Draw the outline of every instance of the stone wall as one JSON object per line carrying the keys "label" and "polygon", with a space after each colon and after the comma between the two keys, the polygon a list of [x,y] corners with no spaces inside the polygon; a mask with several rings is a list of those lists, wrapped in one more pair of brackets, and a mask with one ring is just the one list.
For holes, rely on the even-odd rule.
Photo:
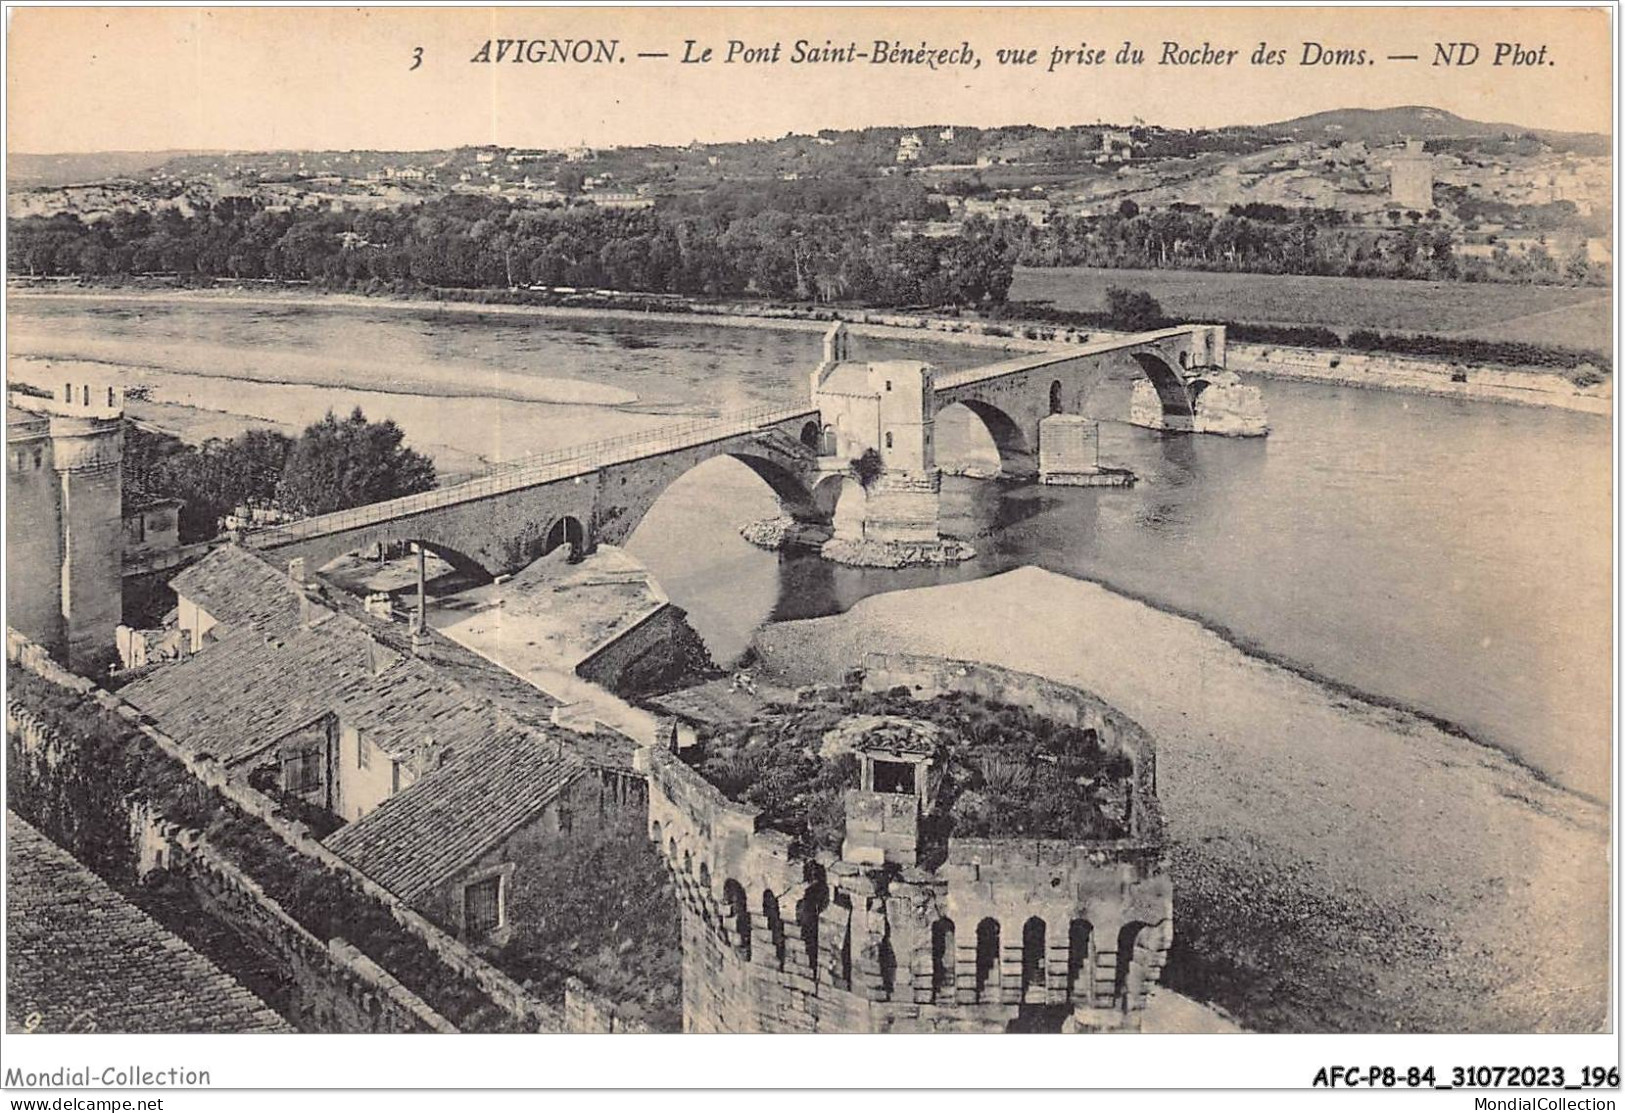
{"label": "stone wall", "polygon": [[[280,840],[311,863],[311,869],[325,868],[353,882],[365,895],[381,904],[400,927],[421,941],[437,961],[453,973],[472,982],[494,1007],[505,1013],[513,1027],[530,1031],[563,1031],[561,1010],[534,997],[514,980],[321,844],[305,825],[278,814],[276,802],[229,775],[216,760],[195,757],[149,723],[139,711],[88,680],[59,668],[43,650],[14,631],[7,631],[7,659],[64,688],[82,695],[129,722],[164,753],[186,768],[198,780],[265,825]],[[137,861],[151,867],[175,840],[143,822],[143,833],[137,843]],[[8,707],[8,720],[17,722],[19,730],[28,730],[26,709]],[[200,860],[193,850],[181,854],[183,863]],[[263,922],[263,912],[255,912],[254,922]],[[209,889],[226,884],[217,880],[209,882]]]}
{"label": "stone wall", "polygon": [[[247,950],[277,972],[282,999],[275,1003],[280,1013],[300,1030],[314,1032],[360,1032],[453,1031],[457,1029],[393,977],[340,937],[324,942],[300,925],[245,872],[210,847],[199,832],[185,829],[152,814],[142,805],[133,805],[130,814],[134,872],[138,882],[159,869],[181,884],[197,913],[228,929],[246,951],[234,955],[240,963],[248,961]],[[66,744],[23,706],[7,705],[7,726],[27,752],[50,754]]]}
{"label": "stone wall", "polygon": [[1099,730],[1103,743],[1128,755],[1134,767],[1129,837],[1091,842],[950,839],[947,860],[933,871],[909,866],[878,869],[866,863],[797,853],[786,835],[756,828],[758,811],[730,801],[673,754],[655,748],[637,755],[650,783],[650,836],[660,844],[674,877],[683,919],[685,1030],[700,1032],[926,1032],[1134,1028],[1172,940],[1172,889],[1165,873],[1152,741],[1142,729],[1092,695],[1045,679],[971,663],[903,655],[868,656],[864,684],[873,691],[904,687],[922,699],[958,690],[1025,707],[1060,722]]}
{"label": "stone wall", "polygon": [[210,847],[199,835],[150,819],[151,829],[144,842],[149,847],[159,844],[156,854],[171,879],[182,881],[201,912],[230,928],[252,951],[271,962],[285,977],[286,1000],[280,1003],[283,1015],[300,1030],[310,1032],[456,1032],[454,1026],[348,941],[338,937],[323,942],[288,915],[253,879]]}
{"label": "stone wall", "polygon": [[574,671],[579,676],[621,695],[662,690],[690,676],[703,674],[712,664],[702,641],[689,624],[685,610],[665,601],[587,653],[576,665]]}
{"label": "stone wall", "polygon": [[615,1002],[591,989],[578,979],[568,978],[565,985],[564,1012],[566,1031],[581,1034],[613,1034],[618,1033],[647,1034],[652,1031],[646,1025],[621,1015]]}

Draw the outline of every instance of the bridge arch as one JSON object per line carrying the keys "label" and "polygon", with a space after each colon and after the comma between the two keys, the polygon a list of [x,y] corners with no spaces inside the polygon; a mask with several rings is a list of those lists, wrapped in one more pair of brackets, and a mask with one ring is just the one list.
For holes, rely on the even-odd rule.
{"label": "bridge arch", "polygon": [[569,559],[573,561],[579,560],[585,553],[587,536],[585,528],[580,520],[572,515],[563,515],[551,524],[544,538],[541,553],[544,556],[564,546],[569,547]]}
{"label": "bridge arch", "polygon": [[[426,535],[412,535],[375,540],[371,543],[343,552],[312,569],[319,572],[333,572],[357,557],[378,562],[409,559],[417,547],[445,562],[460,577],[485,582],[491,580],[491,574],[479,560],[446,543]],[[439,579],[445,572],[430,572],[430,579]]]}
{"label": "bridge arch", "polygon": [[[940,423],[943,414],[950,414],[959,406],[977,417],[981,426],[991,438],[998,454],[1000,473],[1006,475],[1031,473],[1035,465],[1035,446],[1018,421],[1002,408],[992,403],[973,398],[956,400],[939,411],[936,417]],[[940,453],[941,444],[939,436],[938,447]]]}
{"label": "bridge arch", "polygon": [[589,538],[589,545],[601,542],[624,546],[637,531],[648,515],[672,488],[700,468],[718,459],[727,458],[744,465],[766,485],[775,497],[783,515],[802,521],[823,521],[812,492],[791,463],[776,459],[766,451],[742,448],[718,453],[670,467],[654,481],[645,483],[642,490],[616,511],[612,520],[603,521]]}
{"label": "bridge arch", "polygon": [[1194,399],[1181,374],[1154,352],[1139,350],[1130,353],[1157,393],[1165,417],[1177,416],[1189,419],[1194,415]]}
{"label": "bridge arch", "polygon": [[812,489],[812,504],[820,521],[828,522],[835,536],[861,537],[863,532],[864,509],[868,496],[860,482],[850,474],[836,473],[821,478]]}

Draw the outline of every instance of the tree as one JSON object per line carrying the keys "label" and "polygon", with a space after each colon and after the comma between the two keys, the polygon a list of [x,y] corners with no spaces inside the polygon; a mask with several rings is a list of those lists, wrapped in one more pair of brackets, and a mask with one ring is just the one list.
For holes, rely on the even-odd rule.
{"label": "tree", "polygon": [[402,445],[405,433],[391,420],[370,423],[358,406],[347,419],[339,420],[330,410],[323,419],[307,428],[290,451],[278,491],[279,502],[288,509],[306,515],[321,514],[429,490],[437,484],[432,460]]}
{"label": "tree", "polygon": [[127,420],[122,467],[126,508],[149,498],[175,498],[182,502],[179,518],[180,541],[187,544],[215,537],[222,518],[250,500],[268,502],[274,499],[293,440],[277,430],[252,429],[231,440],[212,438],[196,448],[166,433],[152,431]]}
{"label": "tree", "polygon": [[1131,332],[1149,331],[1163,326],[1166,322],[1162,308],[1155,298],[1146,291],[1114,287],[1109,287],[1106,292],[1106,311],[1111,327]]}
{"label": "tree", "polygon": [[566,196],[574,196],[581,193],[586,175],[578,166],[567,166],[560,169],[555,181],[555,187],[558,192]]}
{"label": "tree", "polygon": [[1118,210],[1118,215],[1125,219],[1131,219],[1139,215],[1140,211],[1138,204],[1131,199],[1125,198],[1120,203]]}

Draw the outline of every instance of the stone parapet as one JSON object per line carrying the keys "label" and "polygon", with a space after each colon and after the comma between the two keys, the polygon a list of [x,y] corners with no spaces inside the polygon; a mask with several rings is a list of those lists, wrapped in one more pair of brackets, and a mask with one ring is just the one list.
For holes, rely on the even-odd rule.
{"label": "stone parapet", "polygon": [[1172,888],[1165,871],[1152,739],[1140,727],[1089,693],[1041,678],[976,664],[908,655],[868,655],[863,684],[872,691],[905,687],[921,700],[959,690],[1027,708],[1058,721],[1100,731],[1102,744],[1127,754],[1133,767],[1129,837],[1094,841],[950,838],[945,861],[931,870],[895,858],[888,840],[908,826],[901,813],[916,805],[912,796],[877,802],[880,793],[849,792],[847,838],[840,856],[803,853],[781,832],[758,829],[759,811],[730,800],[678,757],[660,748],[640,751],[637,764],[650,780],[650,830],[672,871],[682,919],[685,1030],[696,1032],[886,1032],[1122,1029],[1134,1028],[1172,940]]}

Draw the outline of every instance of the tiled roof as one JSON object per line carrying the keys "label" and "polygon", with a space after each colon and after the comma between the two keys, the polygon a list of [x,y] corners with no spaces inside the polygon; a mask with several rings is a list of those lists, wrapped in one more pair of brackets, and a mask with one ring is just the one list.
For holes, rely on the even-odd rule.
{"label": "tiled roof", "polygon": [[233,765],[257,755],[291,732],[329,713],[362,731],[370,743],[395,756],[406,756],[427,739],[457,750],[487,738],[514,738],[545,721],[553,703],[529,685],[505,698],[537,705],[529,723],[469,682],[496,667],[431,635],[429,654],[415,655],[400,625],[370,619],[338,593],[312,604],[313,625],[301,620],[301,592],[281,572],[237,548],[226,545],[177,577],[177,591],[194,599],[219,620],[214,641],[186,659],[156,670],[127,685],[120,694],[187,748]]}
{"label": "tiled roof", "polygon": [[289,1025],[251,992],[145,914],[23,820],[7,812],[8,861],[6,866],[7,1024],[8,1032],[195,1033],[292,1031]]}
{"label": "tiled roof", "polygon": [[297,586],[287,577],[286,572],[235,545],[224,545],[176,576],[170,585],[176,594],[197,603],[218,622],[232,626],[284,616],[291,610],[297,615],[299,595]]}
{"label": "tiled roof", "polygon": [[336,831],[326,841],[326,846],[410,904],[427,895],[436,884],[477,858],[485,849],[531,820],[589,767],[552,740],[527,732],[514,739],[481,744],[409,786],[360,819]]}
{"label": "tiled roof", "polygon": [[404,626],[368,615],[358,601],[336,590],[311,599],[280,571],[252,553],[224,545],[177,578],[176,588],[217,618],[216,639],[185,660],[165,665],[127,685],[119,694],[183,746],[233,764],[248,760],[299,728],[331,713],[386,752],[405,758],[430,740],[447,756],[444,764],[327,839],[329,847],[404,900],[411,901],[530,819],[592,763],[630,765],[592,739],[553,726],[548,718],[555,701],[495,665],[431,631],[415,650]]}

